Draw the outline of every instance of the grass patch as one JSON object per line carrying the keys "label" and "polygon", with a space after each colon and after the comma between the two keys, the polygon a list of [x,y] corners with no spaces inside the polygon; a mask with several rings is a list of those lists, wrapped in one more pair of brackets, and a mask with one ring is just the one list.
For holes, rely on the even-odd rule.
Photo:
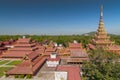
{"label": "grass patch", "polygon": [[11,67],[0,67],[0,76],[1,78],[4,74],[4,71],[7,71],[13,68]]}
{"label": "grass patch", "polygon": [[0,62],[0,65],[2,65],[10,61],[8,60],[4,60]]}
{"label": "grass patch", "polygon": [[20,60],[18,61],[13,61],[7,64],[8,65],[17,65],[21,63],[23,61]]}

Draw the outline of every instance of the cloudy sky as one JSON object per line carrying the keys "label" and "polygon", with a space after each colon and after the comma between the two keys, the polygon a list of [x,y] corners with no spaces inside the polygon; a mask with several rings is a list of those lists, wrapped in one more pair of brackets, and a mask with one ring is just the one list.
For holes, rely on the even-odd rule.
{"label": "cloudy sky", "polygon": [[73,34],[80,34],[89,32],[94,31],[98,28],[99,19],[100,11],[100,5],[103,5],[104,9],[104,21],[107,32],[116,34],[120,34],[120,0],[0,0],[0,34],[35,34],[42,35],[46,34],[55,35],[68,34],[66,35]]}

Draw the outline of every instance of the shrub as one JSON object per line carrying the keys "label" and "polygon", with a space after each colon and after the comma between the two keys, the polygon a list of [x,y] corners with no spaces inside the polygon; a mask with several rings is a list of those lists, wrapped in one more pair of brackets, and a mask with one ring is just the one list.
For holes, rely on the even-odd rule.
{"label": "shrub", "polygon": [[20,77],[18,75],[14,75],[15,79],[16,78]]}
{"label": "shrub", "polygon": [[24,75],[19,75],[19,78],[24,78]]}
{"label": "shrub", "polygon": [[29,73],[28,75],[27,73],[26,78],[32,78],[32,77]]}

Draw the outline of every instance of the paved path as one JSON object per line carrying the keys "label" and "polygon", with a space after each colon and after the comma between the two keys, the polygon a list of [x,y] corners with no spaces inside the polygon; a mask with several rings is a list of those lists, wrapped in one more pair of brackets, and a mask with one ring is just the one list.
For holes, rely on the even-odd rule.
{"label": "paved path", "polygon": [[[2,65],[0,65],[0,67],[11,67],[13,65],[8,65],[6,64],[13,62],[11,61],[8,62]],[[3,59],[3,61],[4,61],[4,60]]]}
{"label": "paved path", "polygon": [[0,60],[0,62],[3,62],[5,60]]}

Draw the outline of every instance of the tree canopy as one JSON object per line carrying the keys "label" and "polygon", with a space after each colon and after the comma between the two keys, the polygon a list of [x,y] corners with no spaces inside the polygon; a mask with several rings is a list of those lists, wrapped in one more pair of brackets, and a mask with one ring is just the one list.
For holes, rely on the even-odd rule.
{"label": "tree canopy", "polygon": [[116,53],[107,52],[100,48],[98,48],[98,49],[90,51],[89,54],[90,61],[88,62],[84,62],[83,67],[82,65],[83,75],[85,77],[89,79],[87,80],[120,80],[120,62],[119,64],[120,59],[120,55],[114,54]]}

